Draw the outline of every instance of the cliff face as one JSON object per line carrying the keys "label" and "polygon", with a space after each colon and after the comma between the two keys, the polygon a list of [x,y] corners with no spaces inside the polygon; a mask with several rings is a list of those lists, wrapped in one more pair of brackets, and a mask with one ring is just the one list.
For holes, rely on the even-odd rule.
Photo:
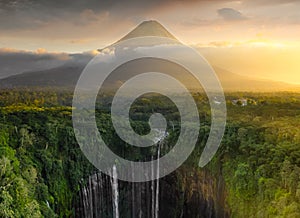
{"label": "cliff face", "polygon": [[230,217],[225,202],[225,198],[226,194],[222,175],[219,175],[219,178],[215,178],[206,170],[182,168],[158,181],[139,183],[131,183],[118,181],[117,189],[112,179],[108,176],[98,173],[90,176],[86,184],[82,186],[75,205],[76,217],[150,217],[186,217],[190,218],[197,217],[201,218],[212,217]]}
{"label": "cliff face", "polygon": [[228,208],[226,204],[226,196],[225,183],[223,177],[221,173],[218,174],[218,177],[213,176],[211,172],[207,170],[203,169],[195,168],[181,168],[177,174],[181,177],[178,179],[178,183],[182,190],[182,196],[181,198],[184,202],[183,207],[183,211],[184,217],[229,217],[229,212]]}

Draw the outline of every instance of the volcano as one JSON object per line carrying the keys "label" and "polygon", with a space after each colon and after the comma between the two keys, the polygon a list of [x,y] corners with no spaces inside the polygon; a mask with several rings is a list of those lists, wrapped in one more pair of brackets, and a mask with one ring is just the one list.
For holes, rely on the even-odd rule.
{"label": "volcano", "polygon": [[150,21],[145,21],[140,24],[130,32],[118,41],[118,42],[133,38],[140,37],[152,36],[161,37],[165,37],[177,40],[165,27],[158,22],[154,20],[148,20]]}
{"label": "volcano", "polygon": [[[34,87],[68,88],[73,90],[84,68],[93,56],[85,57],[83,52],[82,54],[72,54],[76,58],[70,62],[66,61],[62,66],[54,68],[30,72],[26,72],[16,75],[4,78],[5,79],[0,80],[0,88]],[[243,76],[228,71],[215,66],[213,66],[225,91],[274,91],[275,88],[277,91],[300,90],[300,87],[281,82],[257,79],[257,78]],[[126,40],[134,38],[150,36],[163,37],[179,41],[161,24],[154,20],[149,20],[141,23],[119,40],[110,46],[112,46],[117,43]],[[130,73],[135,70],[144,69],[145,67],[144,63],[137,63],[138,66],[134,68],[127,66],[129,68],[123,67],[119,72],[115,72],[116,77],[114,79],[118,78],[117,84],[123,83],[126,79],[130,78]],[[185,78],[186,73],[182,70],[178,70],[177,75],[185,75],[180,77],[188,84],[189,82],[188,78]],[[164,69],[164,71],[169,70],[167,71],[176,70],[170,65],[166,64],[164,68],[167,66],[171,67],[168,69]],[[150,67],[158,67],[157,63],[153,62]],[[99,53],[105,49],[98,49]],[[109,86],[114,87],[112,83]]]}
{"label": "volcano", "polygon": [[[164,26],[157,21],[153,20],[147,20],[149,21],[144,21],[119,40],[113,44],[112,45],[116,44],[116,43],[130,39],[141,37],[150,37],[148,36],[162,37],[169,38],[178,41]],[[100,52],[104,49],[98,49],[99,53]]]}

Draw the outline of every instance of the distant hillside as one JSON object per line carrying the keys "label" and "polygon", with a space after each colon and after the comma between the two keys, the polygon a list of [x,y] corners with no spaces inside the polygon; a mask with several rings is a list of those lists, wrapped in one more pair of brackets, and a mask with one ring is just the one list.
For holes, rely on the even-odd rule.
{"label": "distant hillside", "polygon": [[300,86],[295,85],[287,83],[269,80],[258,79],[258,78],[253,77],[249,77],[233,73],[224,69],[214,66],[213,68],[218,76],[221,83],[225,91],[300,91]]}
{"label": "distant hillside", "polygon": [[[63,66],[43,71],[29,72],[13,76],[0,80],[0,88],[6,88],[31,87],[54,87],[58,88],[60,87],[73,89],[74,88],[85,65],[76,65],[74,66]],[[263,80],[242,76],[214,66],[214,68],[225,91],[293,91],[300,90],[299,86],[289,84],[281,82]],[[118,86],[137,73],[139,73],[139,69],[146,70],[144,65],[142,63],[135,63],[134,68],[129,65],[122,68],[115,70],[108,80],[107,87],[113,88]],[[164,62],[164,66],[150,65],[151,69],[157,69],[165,71],[172,71],[174,77],[176,77],[185,83],[190,88],[194,89],[198,86],[187,76],[187,72],[183,72],[183,70]],[[179,75],[184,75],[183,77]]]}
{"label": "distant hillside", "polygon": [[21,74],[13,76],[0,80],[0,87],[5,88],[31,87],[68,87],[73,88],[77,81],[84,67],[85,66],[63,66],[51,69],[33,72],[28,72]]}
{"label": "distant hillside", "polygon": [[[92,57],[91,55],[73,54],[74,58],[70,61],[61,66],[45,70],[34,71],[8,77],[0,80],[0,88],[6,88],[29,87],[61,87],[74,89],[81,72]],[[114,88],[118,87],[128,79],[142,72],[162,72],[167,73],[183,82],[186,87],[193,89],[198,88],[199,86],[186,70],[167,61],[163,63],[159,62],[156,60],[146,60],[149,62],[137,61],[133,64],[129,63],[120,68],[118,68],[107,78],[106,88]],[[258,79],[239,75],[217,67],[214,67],[215,70],[225,91],[279,91],[300,90],[300,86],[293,85],[284,83]],[[164,28],[161,24],[156,21],[151,20],[149,21],[145,21],[140,24],[134,29],[118,41],[119,42],[127,39],[146,36],[157,36],[170,38],[176,40],[176,38]],[[141,81],[141,85],[150,83],[150,81]]]}

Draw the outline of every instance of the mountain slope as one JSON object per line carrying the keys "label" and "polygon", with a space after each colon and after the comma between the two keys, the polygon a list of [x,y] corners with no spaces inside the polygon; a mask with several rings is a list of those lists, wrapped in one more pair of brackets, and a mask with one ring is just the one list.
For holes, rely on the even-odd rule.
{"label": "mountain slope", "polygon": [[32,72],[26,72],[22,74],[16,75],[9,77],[0,80],[0,87],[5,88],[31,87],[66,87],[71,88],[75,87],[75,85],[84,67],[85,66],[62,66],[60,67],[54,68],[47,70],[38,71]]}
{"label": "mountain slope", "polygon": [[132,38],[150,36],[165,37],[175,39],[173,40],[177,40],[165,27],[158,22],[154,20],[148,20],[150,21],[145,21],[140,24],[134,29],[129,33],[119,40],[118,42]]}
{"label": "mountain slope", "polygon": [[214,66],[213,67],[225,91],[298,91],[300,90],[300,86],[282,82],[269,80],[265,80],[253,77],[249,77],[233,73],[224,69]]}
{"label": "mountain slope", "polygon": [[[158,22],[154,20],[147,20],[149,21],[144,21],[137,26],[127,34],[116,42],[111,45],[113,45],[119,42],[130,39],[140,37],[154,36],[159,37],[164,37],[179,41],[163,26],[163,25]],[[106,48],[101,48],[103,49],[98,49],[99,52]]]}
{"label": "mountain slope", "polygon": [[[13,76],[0,80],[0,87],[3,88],[34,87],[58,87],[74,89],[81,73],[84,68],[84,64],[80,66],[64,66],[42,71],[30,72],[24,73],[19,75]],[[300,90],[299,86],[289,84],[281,82],[263,80],[242,76],[217,67],[214,67],[216,73],[225,91],[293,91]],[[114,75],[108,83],[111,88],[116,87],[123,82],[132,75],[132,68],[124,68],[118,72],[117,70]],[[189,84],[189,80],[185,77],[186,78],[181,77],[180,79],[186,83],[184,84]],[[191,88],[195,88],[195,84],[190,83]],[[177,75],[183,72],[182,71],[178,71]],[[138,66],[135,70],[138,71]],[[118,78],[115,76],[120,75]],[[182,75],[186,75],[185,73]]]}
{"label": "mountain slope", "polygon": [[[82,71],[91,58],[79,55],[76,62],[68,63],[62,66],[46,70],[42,70],[33,72],[29,72],[13,76],[0,80],[0,88],[32,87],[61,87],[74,89],[77,81]],[[215,71],[218,76],[225,91],[277,91],[300,90],[299,86],[292,85],[284,83],[258,79],[239,75],[214,66]],[[134,65],[129,64],[115,71],[107,83],[109,88],[114,88],[118,87],[128,79],[138,73],[145,72],[145,70],[157,72],[169,72],[181,81],[189,88],[193,89],[198,86],[192,80],[183,69],[173,66],[168,63],[161,64],[151,60],[147,63],[143,62],[138,62]],[[133,30],[118,41],[119,42],[127,39],[146,36],[152,36],[167,37],[176,40],[176,38],[164,28],[161,24],[156,21],[151,20],[149,21],[145,21],[140,24]]]}

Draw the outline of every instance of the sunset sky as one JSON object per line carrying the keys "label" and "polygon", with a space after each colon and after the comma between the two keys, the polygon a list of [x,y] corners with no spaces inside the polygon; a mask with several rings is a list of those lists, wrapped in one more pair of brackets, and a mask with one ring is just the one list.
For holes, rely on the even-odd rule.
{"label": "sunset sky", "polygon": [[219,66],[240,74],[300,84],[300,1],[294,0],[245,0],[239,1],[217,0],[206,1],[202,0],[191,0],[185,1],[181,0],[154,0],[150,1],[140,0],[123,1],[85,0],[0,0],[0,52],[8,52],[18,50],[33,51],[37,54],[51,52],[80,52],[94,50],[105,46],[116,41],[144,20],[153,19],[159,21],[175,36],[184,43],[198,48],[209,61]]}

